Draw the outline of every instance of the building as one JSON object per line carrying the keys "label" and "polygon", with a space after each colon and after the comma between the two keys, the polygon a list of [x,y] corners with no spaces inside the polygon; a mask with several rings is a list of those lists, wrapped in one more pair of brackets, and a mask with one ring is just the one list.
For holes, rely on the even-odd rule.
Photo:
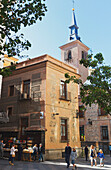
{"label": "building", "polygon": [[16,64],[18,61],[18,59],[14,57],[7,57],[9,56],[5,54],[3,60],[3,67],[6,67],[11,65],[11,63]]}
{"label": "building", "polygon": [[[87,106],[85,112],[81,111],[80,112],[79,121],[80,119],[80,139],[82,142],[83,147],[85,144],[89,145],[93,144],[98,147],[103,149],[104,153],[109,153],[109,146],[111,143],[111,116],[106,114],[105,111],[96,104],[92,104],[91,107]],[[79,105],[82,106],[81,100],[79,98]],[[90,83],[89,81],[86,81],[85,84]]]}
{"label": "building", "polygon": [[[79,96],[79,92],[78,94],[78,98],[79,104],[78,102],[79,108],[78,107],[79,112],[79,116],[80,130],[80,139],[82,143],[82,146],[94,144],[94,145],[99,147],[103,149],[105,151],[104,152],[108,153],[109,148],[109,144],[111,144],[111,116],[109,115],[105,115],[105,111],[104,113],[103,109],[99,108],[98,105],[93,104],[91,107],[87,107],[85,112],[81,111],[81,109],[83,106],[83,105]],[[87,81],[87,77],[90,73],[92,69],[85,68],[85,67],[79,64],[79,62],[82,58],[87,59],[87,56],[89,48],[84,44],[82,42],[78,34],[78,28],[77,24],[74,9],[73,12],[72,23],[70,27],[69,26],[70,32],[70,42],[60,47],[61,51],[61,57],[63,62],[68,64],[77,69],[79,74],[81,75],[81,80],[82,78],[83,83],[90,83]]]}
{"label": "building", "polygon": [[72,83],[67,85],[64,81],[65,81],[64,73],[68,72],[72,75],[79,77],[77,70],[70,66],[66,64],[47,55],[46,55],[22,62],[16,65],[16,69],[12,75],[3,78],[2,87],[2,95],[0,101],[0,112],[6,112],[9,118],[9,122],[0,124],[0,136],[6,141],[13,138],[16,141],[21,140],[22,142],[26,141],[29,146],[35,143],[42,143],[45,148],[46,158],[56,158],[56,156],[61,159],[65,147],[68,140],[71,146],[80,147],[79,128],[79,118],[78,120],[76,114],[78,107],[78,85]]}
{"label": "building", "polygon": [[[10,66],[12,63],[15,64],[17,64],[15,63],[19,60],[13,57],[7,57],[9,56],[5,54],[3,58],[2,56],[0,59],[0,69],[4,67]],[[0,122],[5,122],[5,123],[10,120],[8,118],[6,112],[0,112]],[[0,75],[0,99],[1,97],[2,83],[2,75]]]}

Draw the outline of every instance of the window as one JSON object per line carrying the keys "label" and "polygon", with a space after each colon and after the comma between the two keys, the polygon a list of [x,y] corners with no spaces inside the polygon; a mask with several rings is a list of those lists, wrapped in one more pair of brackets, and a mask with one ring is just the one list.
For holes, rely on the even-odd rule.
{"label": "window", "polygon": [[61,141],[66,141],[67,139],[67,119],[61,119]]}
{"label": "window", "polygon": [[66,94],[67,84],[63,81],[61,79],[60,88],[60,98],[65,99],[67,99],[67,92]]}
{"label": "window", "polygon": [[30,95],[30,80],[26,80],[24,81],[23,82],[23,93],[25,94],[26,92],[28,98]]}
{"label": "window", "polygon": [[86,59],[88,54],[87,52],[83,51],[82,52],[82,59]]}
{"label": "window", "polygon": [[71,60],[72,58],[71,51],[68,51],[68,60]]}
{"label": "window", "polygon": [[28,126],[28,117],[25,117],[21,118],[21,138],[23,134],[24,135],[25,135],[25,131],[24,131]]}
{"label": "window", "polygon": [[108,126],[101,126],[101,140],[108,140]]}
{"label": "window", "polygon": [[84,125],[80,127],[80,141],[84,141],[84,136],[85,138],[84,131]]}
{"label": "window", "polygon": [[9,96],[14,96],[14,85],[10,85],[12,86],[9,86]]}
{"label": "window", "polygon": [[98,115],[100,116],[104,116],[105,114],[105,110],[104,112],[103,108],[98,107]]}
{"label": "window", "polygon": [[82,118],[84,117],[84,111],[83,110],[84,106],[82,105],[80,106],[79,107],[79,117]]}
{"label": "window", "polygon": [[9,118],[12,114],[12,107],[8,107],[7,112]]}

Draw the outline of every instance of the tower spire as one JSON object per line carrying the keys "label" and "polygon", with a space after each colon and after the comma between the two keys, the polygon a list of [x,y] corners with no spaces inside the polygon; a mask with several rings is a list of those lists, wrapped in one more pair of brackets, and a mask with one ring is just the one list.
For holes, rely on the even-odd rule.
{"label": "tower spire", "polygon": [[80,40],[80,37],[78,35],[78,30],[79,26],[78,28],[75,15],[74,8],[74,0],[73,1],[73,7],[72,12],[73,10],[72,15],[72,23],[70,27],[69,26],[70,32],[70,40]]}

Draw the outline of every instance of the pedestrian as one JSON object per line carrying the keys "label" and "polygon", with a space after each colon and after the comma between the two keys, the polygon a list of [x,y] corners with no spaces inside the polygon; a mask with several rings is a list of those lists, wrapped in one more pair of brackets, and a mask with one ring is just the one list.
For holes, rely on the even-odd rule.
{"label": "pedestrian", "polygon": [[36,159],[38,152],[38,148],[36,143],[33,147],[33,158],[35,162],[36,160]]}
{"label": "pedestrian", "polygon": [[18,161],[21,161],[22,159],[22,157],[23,149],[21,144],[19,144],[18,147]]}
{"label": "pedestrian", "polygon": [[0,157],[3,159],[4,152],[3,147],[6,145],[2,142],[4,141],[2,139],[0,142]]}
{"label": "pedestrian", "polygon": [[11,148],[9,160],[9,164],[12,165],[14,165],[15,152],[16,151],[18,150],[16,148],[15,150],[15,145],[13,144]]}
{"label": "pedestrian", "polygon": [[88,151],[88,148],[86,144],[85,149],[85,153],[86,161],[87,161],[89,149]]}
{"label": "pedestrian", "polygon": [[100,158],[100,168],[103,164],[104,167],[104,161],[103,160],[105,159],[102,149],[100,149],[98,155],[96,156]]}
{"label": "pedestrian", "polygon": [[70,160],[71,148],[69,145],[69,143],[67,143],[67,146],[65,148],[65,160],[67,164],[67,168],[68,168],[70,164]]}
{"label": "pedestrian", "polygon": [[109,146],[110,156],[111,158],[111,143]]}
{"label": "pedestrian", "polygon": [[75,164],[75,160],[77,157],[77,153],[75,148],[73,148],[73,150],[71,152],[71,162],[73,166],[73,169],[71,170],[77,169],[77,166]]}
{"label": "pedestrian", "polygon": [[39,153],[39,163],[41,160],[41,158],[43,163],[43,147],[41,142],[39,145],[38,151]]}
{"label": "pedestrian", "polygon": [[95,150],[93,145],[91,145],[90,152],[90,154],[91,166],[93,166],[93,160],[95,163],[95,167],[97,164],[96,158],[97,158],[96,150]]}

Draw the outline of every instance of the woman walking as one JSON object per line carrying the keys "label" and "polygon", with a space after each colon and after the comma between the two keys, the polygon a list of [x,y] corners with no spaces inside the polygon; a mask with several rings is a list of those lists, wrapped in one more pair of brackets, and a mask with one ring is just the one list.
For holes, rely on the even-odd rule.
{"label": "woman walking", "polygon": [[15,149],[15,145],[13,144],[10,152],[9,163],[10,165],[14,165],[14,163],[15,151],[17,151],[17,149]]}
{"label": "woman walking", "polygon": [[90,153],[91,165],[92,167],[93,165],[93,160],[95,162],[95,166],[97,166],[97,162],[96,159],[97,157],[96,150],[95,150],[93,145],[91,145]]}
{"label": "woman walking", "polygon": [[75,160],[77,157],[77,153],[75,148],[73,148],[73,150],[71,152],[71,162],[73,165],[73,169],[71,170],[74,170],[74,168],[77,169],[76,165],[75,164]]}
{"label": "woman walking", "polygon": [[105,159],[102,149],[100,149],[98,155],[96,156],[100,158],[100,168],[103,164],[104,167],[104,163],[103,160]]}

